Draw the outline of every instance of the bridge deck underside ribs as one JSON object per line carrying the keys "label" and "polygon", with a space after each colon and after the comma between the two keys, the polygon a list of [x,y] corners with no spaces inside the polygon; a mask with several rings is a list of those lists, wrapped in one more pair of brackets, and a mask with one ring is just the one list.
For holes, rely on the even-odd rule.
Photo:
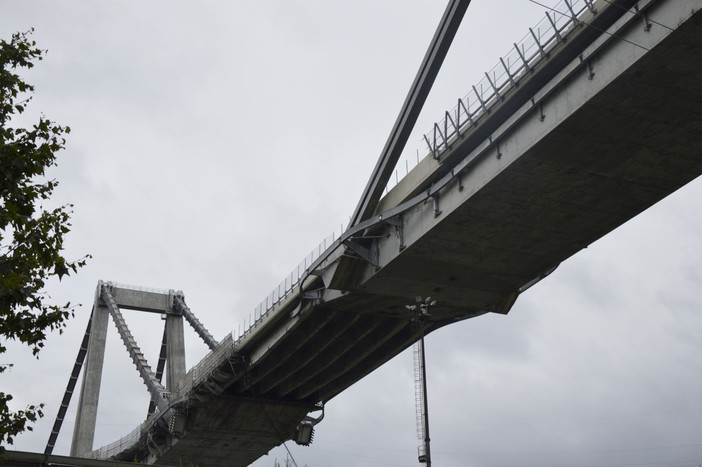
{"label": "bridge deck underside ribs", "polygon": [[[194,465],[242,466],[247,466],[273,447],[292,437],[292,430],[310,410],[309,404],[299,404],[276,401],[270,401],[263,397],[235,397],[227,395],[220,395],[193,410],[193,423],[188,427],[189,435],[181,439],[162,456],[158,460],[157,464],[170,465],[190,465],[181,462],[186,458]],[[198,464],[198,459],[207,459],[207,463]]]}
{"label": "bridge deck underside ribs", "polygon": [[[328,400],[339,392],[346,380],[358,380],[389,359],[388,349],[405,348],[413,343],[410,328],[409,316],[404,308],[396,313],[387,313],[384,317],[378,313],[378,303],[367,312],[359,311],[337,311],[336,307],[343,305],[342,301],[334,302],[334,308],[318,307],[310,311],[297,329],[298,335],[305,335],[307,339],[290,339],[280,342],[277,348],[267,353],[252,369],[248,380],[242,379],[227,391],[232,394],[249,394],[256,393],[266,397],[282,400],[315,402]],[[288,370],[292,367],[296,368],[293,373]]]}

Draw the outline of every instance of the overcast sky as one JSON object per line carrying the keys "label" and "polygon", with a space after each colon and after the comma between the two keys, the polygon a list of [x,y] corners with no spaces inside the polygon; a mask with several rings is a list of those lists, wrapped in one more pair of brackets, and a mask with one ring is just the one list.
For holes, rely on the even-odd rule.
{"label": "overcast sky", "polygon": [[[218,339],[237,327],[264,297],[324,237],[347,223],[383,146],[446,4],[436,0],[197,2],[169,1],[0,1],[0,37],[35,27],[34,39],[49,53],[26,78],[37,86],[30,110],[72,127],[67,147],[52,175],[61,182],[54,201],[76,204],[66,254],[75,259],[89,252],[94,257],[78,275],[49,288],[54,301],[84,303],[62,336],[52,335],[37,361],[28,350],[11,344],[2,361],[16,366],[1,377],[0,388],[16,396],[17,408],[44,400],[47,416],[14,444],[17,450],[43,451],[84,331],[98,279],[184,291],[189,306]],[[522,295],[508,316],[488,315],[452,325],[428,336],[427,347],[433,461],[440,466],[697,466],[702,463],[702,299],[698,291],[702,280],[702,182],[697,180],[562,264],[554,274]],[[408,350],[330,402],[310,448],[287,443],[300,467],[405,466],[417,465],[412,356]],[[525,0],[473,0],[417,127],[425,131],[543,16],[544,8]],[[149,397],[115,331],[110,327],[95,448],[130,432],[145,417]],[[158,316],[125,311],[125,319],[154,368],[163,326]],[[77,400],[70,408],[55,453],[68,454]],[[187,331],[188,368],[207,352],[195,334]],[[263,467],[286,457],[281,446],[254,464]],[[408,158],[424,155],[417,132],[408,145]]]}

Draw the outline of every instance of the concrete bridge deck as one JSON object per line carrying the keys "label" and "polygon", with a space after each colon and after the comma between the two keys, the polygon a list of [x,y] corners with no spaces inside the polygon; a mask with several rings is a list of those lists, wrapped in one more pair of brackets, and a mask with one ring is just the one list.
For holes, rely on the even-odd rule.
{"label": "concrete bridge deck", "polygon": [[131,446],[94,451],[95,457],[140,458],[159,464],[195,462],[202,466],[246,465],[291,437],[304,416],[410,346],[416,339],[406,307],[416,295],[438,298],[427,331],[488,312],[507,313],[521,293],[564,261],[702,173],[702,26],[702,0],[655,0],[638,2],[639,15],[626,12],[635,2],[594,2],[598,12],[580,18],[598,29],[581,25],[549,51],[548,59],[526,75],[476,123],[455,136],[437,158],[427,157],[382,200],[376,216],[345,235],[327,250],[301,282],[239,340],[224,339],[206,359],[188,374],[171,399],[180,429],[174,432],[157,412],[140,430]]}

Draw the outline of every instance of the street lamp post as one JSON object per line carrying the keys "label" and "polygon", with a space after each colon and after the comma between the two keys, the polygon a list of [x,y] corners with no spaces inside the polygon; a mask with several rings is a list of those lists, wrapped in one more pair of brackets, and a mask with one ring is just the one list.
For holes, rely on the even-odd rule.
{"label": "street lamp post", "polygon": [[431,467],[430,441],[429,426],[428,401],[427,392],[426,369],[424,330],[424,325],[423,320],[420,323],[421,360],[422,364],[422,376],[424,411],[424,425],[425,429],[424,436],[426,463],[427,467]]}
{"label": "street lamp post", "polygon": [[420,463],[425,463],[427,467],[431,467],[430,438],[427,387],[425,350],[424,329],[424,323],[429,317],[429,307],[435,305],[437,301],[432,301],[429,296],[424,300],[420,297],[416,297],[416,305],[405,305],[408,310],[417,312],[417,315],[413,319],[417,321],[420,336],[419,337],[421,370],[420,375],[422,387],[423,411],[423,426],[424,456],[420,455],[418,459]]}

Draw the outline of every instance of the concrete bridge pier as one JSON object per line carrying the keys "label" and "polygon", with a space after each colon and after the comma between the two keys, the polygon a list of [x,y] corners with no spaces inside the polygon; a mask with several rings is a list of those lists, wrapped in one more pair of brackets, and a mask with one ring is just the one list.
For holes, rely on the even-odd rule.
{"label": "concrete bridge pier", "polygon": [[[166,371],[166,392],[174,391],[186,373],[184,329],[184,313],[190,313],[190,319],[195,320],[190,311],[184,305],[182,295],[174,291],[151,291],[134,289],[100,281],[96,290],[91,319],[85,362],[83,366],[83,377],[70,455],[77,457],[85,456],[93,450],[93,445],[105,352],[106,339],[110,310],[102,288],[108,287],[110,300],[114,300],[112,306],[116,308],[118,316],[113,318],[121,334],[125,334],[127,348],[141,373],[147,373],[147,386],[152,380],[159,388],[157,396],[152,395],[152,403],[154,397],[163,397],[164,388],[160,386],[163,366]],[[156,313],[165,314],[165,353],[161,354],[157,375],[152,372],[118,310],[120,308]],[[200,332],[205,332],[203,327]]]}
{"label": "concrete bridge pier", "polygon": [[79,402],[70,453],[71,456],[79,456],[92,450],[95,430],[105,350],[109,311],[100,297],[102,282],[98,282],[92,312],[90,334],[84,369]]}
{"label": "concrete bridge pier", "polygon": [[[166,383],[166,387],[169,392],[174,391],[180,381],[186,375],[185,348],[184,333],[183,314],[172,309],[166,315],[166,366],[166,375],[167,379]],[[171,290],[170,294],[169,303],[174,303],[174,294]]]}

